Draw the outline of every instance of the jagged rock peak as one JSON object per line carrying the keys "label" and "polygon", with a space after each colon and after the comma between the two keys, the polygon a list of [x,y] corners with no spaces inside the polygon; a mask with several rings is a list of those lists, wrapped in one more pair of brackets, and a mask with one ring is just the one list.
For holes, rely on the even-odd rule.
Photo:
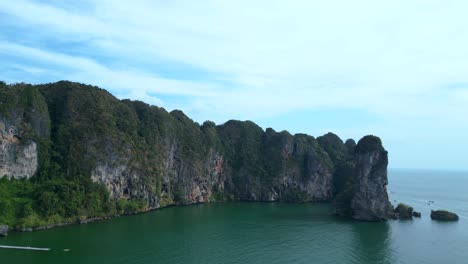
{"label": "jagged rock peak", "polygon": [[354,192],[350,207],[353,211],[353,218],[368,221],[373,221],[386,220],[392,213],[393,209],[389,201],[386,187],[388,183],[387,173],[388,157],[387,151],[383,147],[380,138],[370,135],[361,139],[355,148],[355,170],[356,170],[354,186]]}
{"label": "jagged rock peak", "polygon": [[360,140],[355,148],[356,153],[366,153],[374,151],[385,151],[384,147],[383,147],[381,139],[379,137],[372,135],[368,135],[366,136],[365,136]]}
{"label": "jagged rock peak", "polygon": [[347,139],[344,144],[345,144],[345,146],[350,154],[354,153],[354,150],[357,144],[356,143],[354,139]]}

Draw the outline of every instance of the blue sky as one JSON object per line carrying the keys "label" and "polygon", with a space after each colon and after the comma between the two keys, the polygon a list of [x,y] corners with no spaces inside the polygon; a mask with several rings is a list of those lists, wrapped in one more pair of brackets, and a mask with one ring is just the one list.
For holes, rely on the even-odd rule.
{"label": "blue sky", "polygon": [[466,1],[434,1],[430,0],[400,1],[335,1],[277,1],[271,0],[241,1],[114,1],[108,0],[58,1],[17,0],[0,2],[0,79],[10,83],[17,82],[43,83],[66,79],[101,86],[120,98],[131,98],[172,109],[181,109],[196,121],[212,120],[219,124],[229,119],[251,120],[264,127],[317,136],[332,131],[341,137],[358,139],[367,134],[374,134],[381,137],[390,154],[390,167],[400,168],[451,169],[468,169],[468,105],[468,25]]}

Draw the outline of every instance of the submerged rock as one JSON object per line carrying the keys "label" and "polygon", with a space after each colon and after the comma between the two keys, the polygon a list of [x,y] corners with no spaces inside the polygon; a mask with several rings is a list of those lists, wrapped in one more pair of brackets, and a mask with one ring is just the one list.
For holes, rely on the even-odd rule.
{"label": "submerged rock", "polygon": [[388,153],[383,147],[380,138],[371,135],[363,137],[355,148],[355,154],[356,170],[354,186],[354,194],[351,203],[351,208],[353,211],[353,218],[360,220],[373,221],[387,220],[393,213],[393,209],[389,200],[386,187],[388,183],[387,173],[388,157]]}
{"label": "submerged rock", "polygon": [[454,213],[444,210],[435,210],[437,211],[431,210],[431,216],[430,214],[431,219],[435,220],[444,221],[458,221],[459,219],[458,215]]}
{"label": "submerged rock", "polygon": [[7,236],[8,232],[8,228],[10,228],[6,225],[0,225],[0,236]]}

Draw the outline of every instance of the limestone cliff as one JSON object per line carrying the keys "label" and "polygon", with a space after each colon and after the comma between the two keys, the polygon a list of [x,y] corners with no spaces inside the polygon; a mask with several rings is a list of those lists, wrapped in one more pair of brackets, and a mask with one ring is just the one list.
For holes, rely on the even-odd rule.
{"label": "limestone cliff", "polygon": [[39,161],[38,145],[41,137],[48,138],[48,127],[50,122],[47,111],[47,107],[41,94],[33,86],[29,85],[20,84],[11,89],[7,88],[4,84],[0,84],[0,177],[3,176],[17,178],[29,178],[35,175],[38,169]]}
{"label": "limestone cliff", "polygon": [[0,118],[0,175],[8,177],[21,178],[30,178],[36,173],[38,165],[38,161],[37,144],[33,141],[29,141],[23,142],[20,135],[17,133],[18,129],[12,124]]}
{"label": "limestone cliff", "polygon": [[354,194],[352,198],[351,205],[353,212],[353,217],[356,219],[369,221],[386,220],[392,212],[393,209],[389,201],[386,187],[388,183],[387,173],[388,157],[387,151],[383,147],[380,139],[374,136],[366,136],[360,140],[355,148],[355,171],[356,169],[354,188]]}
{"label": "limestone cliff", "polygon": [[[178,110],[168,112],[164,109],[136,101],[118,100],[106,91],[96,87],[63,81],[44,85],[0,85],[0,176],[20,178],[38,177],[38,182],[47,182],[57,178],[76,183],[88,179],[106,188],[111,200],[139,201],[144,204],[144,210],[179,204],[201,203],[219,200],[275,201],[303,202],[312,201],[330,201],[337,195],[345,192],[347,181],[355,164],[357,172],[356,192],[353,198],[354,218],[369,220],[384,218],[388,199],[385,188],[386,178],[387,155],[379,141],[379,148],[362,150],[366,138],[357,145],[350,139],[345,145],[339,137],[331,133],[318,138],[303,134],[293,135],[286,131],[277,132],[270,128],[265,131],[253,122],[232,120],[220,125],[208,121],[200,125]],[[103,213],[99,206],[108,198],[89,194],[75,204],[83,204],[90,207],[89,211]],[[59,187],[55,187],[40,199],[61,203],[60,196],[55,193]],[[67,208],[65,204],[65,212],[72,216],[76,214],[77,208]],[[73,196],[70,186],[67,191],[60,194]],[[138,209],[130,208],[126,212]]]}

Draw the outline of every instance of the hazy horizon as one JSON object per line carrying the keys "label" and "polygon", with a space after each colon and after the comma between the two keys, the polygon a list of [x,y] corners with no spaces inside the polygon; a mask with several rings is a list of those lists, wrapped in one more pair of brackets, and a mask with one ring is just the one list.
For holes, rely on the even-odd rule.
{"label": "hazy horizon", "polygon": [[468,159],[465,154],[468,144],[465,133],[468,129],[468,50],[468,22],[464,14],[468,4],[463,1],[417,1],[409,3],[405,1],[381,2],[369,1],[329,1],[322,3],[303,1],[238,1],[232,2],[210,1],[124,1],[120,2],[87,0],[73,3],[51,0],[0,1],[0,80],[10,83],[18,82],[41,83],[69,80],[99,86],[121,99],[139,100],[171,110],[180,109],[196,122],[211,120],[220,125],[230,119],[251,120],[264,129],[270,127],[278,131],[286,130],[293,134],[303,132],[317,137],[331,131],[343,139],[352,138],[356,140],[367,134],[379,135],[389,153],[390,168],[468,171]]}

